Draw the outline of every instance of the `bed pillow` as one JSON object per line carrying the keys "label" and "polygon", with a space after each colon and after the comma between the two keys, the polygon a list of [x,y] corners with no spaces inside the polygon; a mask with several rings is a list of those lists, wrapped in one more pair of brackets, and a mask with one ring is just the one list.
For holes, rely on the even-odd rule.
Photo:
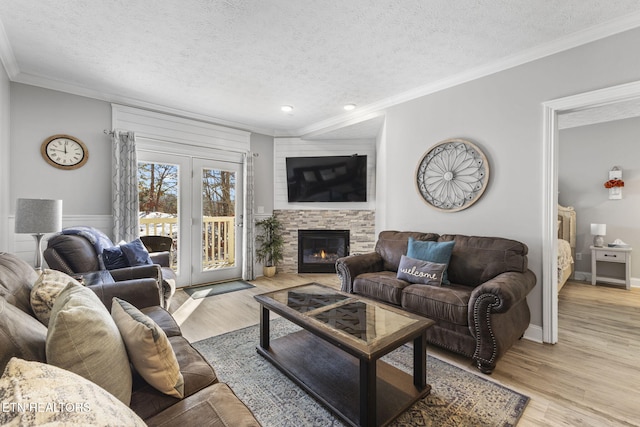
{"label": "bed pillow", "polygon": [[[407,255],[408,257],[430,262],[444,264],[448,266],[455,243],[455,241],[442,242],[426,241],[419,241],[415,240],[411,237],[409,237]],[[447,276],[447,272],[445,268],[442,280],[442,284],[446,285],[451,284]]]}
{"label": "bed pillow", "polygon": [[124,268],[129,267],[129,263],[120,246],[116,246],[112,247],[103,249],[103,259],[106,269],[110,270]]}
{"label": "bed pillow", "polygon": [[128,243],[122,244],[121,243],[120,247],[126,258],[128,262],[129,266],[149,265],[153,263],[150,257],[149,253],[144,245],[141,240],[138,238]]}
{"label": "bed pillow", "polygon": [[[32,361],[27,361],[14,357],[9,362],[0,380],[0,395],[4,406],[0,414],[0,425],[97,426],[115,425],[139,427],[147,426],[132,410],[102,388],[74,373],[48,364]],[[12,410],[10,406],[28,408],[28,410]]]}
{"label": "bed pillow", "polygon": [[444,272],[446,271],[447,265],[442,263],[435,263],[416,259],[403,255],[402,254],[397,274],[397,278],[415,284],[422,284],[436,286],[441,286]]}
{"label": "bed pillow", "polygon": [[118,329],[109,312],[92,290],[74,283],[69,283],[58,295],[52,309],[46,341],[46,357],[48,363],[71,371],[89,380],[102,387],[128,406],[130,402],[132,387],[132,374],[125,346]]}
{"label": "bed pillow", "polygon": [[38,320],[46,326],[49,324],[50,314],[54,304],[55,300],[63,289],[70,283],[74,283],[80,285],[80,283],[65,273],[55,270],[45,269],[36,281],[31,291],[30,296],[31,307]]}
{"label": "bed pillow", "polygon": [[151,319],[131,304],[114,296],[111,310],[111,314],[120,332],[123,339],[132,364],[137,371],[151,386],[168,395],[178,398],[184,398],[184,380],[174,351],[164,331]]}

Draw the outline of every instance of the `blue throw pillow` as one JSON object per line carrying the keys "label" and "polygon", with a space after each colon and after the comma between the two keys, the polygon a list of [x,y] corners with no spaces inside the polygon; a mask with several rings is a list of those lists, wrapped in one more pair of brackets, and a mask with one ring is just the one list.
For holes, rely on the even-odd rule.
{"label": "blue throw pillow", "polygon": [[153,264],[148,252],[144,245],[139,238],[128,243],[120,245],[121,248],[130,266],[148,265]]}
{"label": "blue throw pillow", "polygon": [[413,283],[437,286],[441,286],[444,273],[446,270],[447,264],[429,262],[408,257],[409,256],[402,255],[397,274],[397,278],[403,280]]}
{"label": "blue throw pillow", "polygon": [[[455,241],[442,242],[426,241],[419,241],[415,240],[411,237],[409,237],[407,255],[408,257],[430,262],[444,264],[448,266],[455,242]],[[447,271],[445,270],[443,275],[442,284],[447,285],[451,282],[448,280]]]}
{"label": "blue throw pillow", "polygon": [[128,267],[129,265],[126,257],[119,246],[112,247],[103,249],[102,257],[106,269],[110,270]]}

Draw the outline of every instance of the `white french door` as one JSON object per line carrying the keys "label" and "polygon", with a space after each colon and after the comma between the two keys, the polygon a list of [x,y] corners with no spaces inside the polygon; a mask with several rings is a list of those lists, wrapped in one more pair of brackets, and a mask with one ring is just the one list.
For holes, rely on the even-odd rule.
{"label": "white french door", "polygon": [[242,259],[242,180],[240,164],[228,162],[193,158],[192,203],[192,283],[197,284],[232,279],[241,277]]}
{"label": "white french door", "polygon": [[174,254],[172,266],[177,275],[177,285],[181,287],[190,285],[227,280],[241,277],[242,255],[242,175],[241,163],[146,151],[138,151],[140,202],[140,235],[170,235],[174,241]]}

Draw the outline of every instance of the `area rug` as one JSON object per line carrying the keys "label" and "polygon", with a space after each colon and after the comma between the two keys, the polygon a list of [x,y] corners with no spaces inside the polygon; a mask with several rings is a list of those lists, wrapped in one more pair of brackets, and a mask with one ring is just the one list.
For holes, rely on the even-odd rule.
{"label": "area rug", "polygon": [[[257,353],[255,348],[259,341],[259,327],[255,325],[233,332],[199,341],[193,344],[214,367],[220,380],[228,384],[238,396],[252,411],[264,427],[341,426],[346,425],[297,386],[269,362]],[[399,416],[391,425],[395,427],[424,426],[513,426],[517,424],[530,398],[445,362],[428,354],[427,379],[432,388],[430,395]],[[412,373],[413,351],[410,346],[403,346],[382,359],[407,372]],[[272,321],[270,327],[272,339],[300,329],[286,320],[279,318]]]}
{"label": "area rug", "polygon": [[236,280],[227,282],[210,284],[182,289],[193,299],[200,299],[209,296],[223,294],[253,287],[255,286],[243,280]]}

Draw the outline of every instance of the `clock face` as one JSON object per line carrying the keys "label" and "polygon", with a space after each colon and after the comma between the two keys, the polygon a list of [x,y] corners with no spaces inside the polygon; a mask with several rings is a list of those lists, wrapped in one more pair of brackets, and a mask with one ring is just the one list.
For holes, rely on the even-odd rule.
{"label": "clock face", "polygon": [[68,135],[55,135],[46,139],[41,146],[41,152],[45,160],[50,164],[55,167],[66,170],[78,168],[85,164],[88,159],[88,151],[85,145],[78,139]]}

